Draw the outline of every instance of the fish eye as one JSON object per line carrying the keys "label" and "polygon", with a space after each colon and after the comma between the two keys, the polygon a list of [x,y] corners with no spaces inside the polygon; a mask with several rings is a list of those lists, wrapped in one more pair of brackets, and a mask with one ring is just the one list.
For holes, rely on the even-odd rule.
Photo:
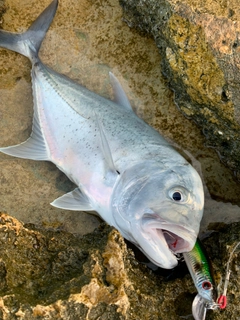
{"label": "fish eye", "polygon": [[188,203],[190,199],[190,195],[188,190],[181,186],[176,186],[174,187],[168,191],[168,197],[175,202],[181,204]]}
{"label": "fish eye", "polygon": [[182,200],[182,196],[180,192],[179,191],[175,191],[172,195],[172,199],[175,201],[181,201]]}
{"label": "fish eye", "polygon": [[202,284],[202,288],[205,290],[210,290],[212,288],[212,284],[208,281],[204,281]]}

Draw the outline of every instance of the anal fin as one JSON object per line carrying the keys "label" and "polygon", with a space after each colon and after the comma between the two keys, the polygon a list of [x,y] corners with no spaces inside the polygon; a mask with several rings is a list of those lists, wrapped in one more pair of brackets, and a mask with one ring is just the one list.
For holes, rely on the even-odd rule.
{"label": "anal fin", "polygon": [[73,190],[73,191],[63,195],[52,202],[51,205],[58,208],[67,210],[84,211],[92,211],[94,210],[88,200],[87,196],[82,193],[79,188],[77,188]]}
{"label": "anal fin", "polygon": [[33,123],[32,132],[29,138],[24,142],[17,145],[6,147],[4,147],[0,148],[0,152],[2,152],[9,155],[21,158],[35,160],[50,160],[44,137],[43,137],[38,118],[37,117],[35,112],[34,111],[34,116]]}

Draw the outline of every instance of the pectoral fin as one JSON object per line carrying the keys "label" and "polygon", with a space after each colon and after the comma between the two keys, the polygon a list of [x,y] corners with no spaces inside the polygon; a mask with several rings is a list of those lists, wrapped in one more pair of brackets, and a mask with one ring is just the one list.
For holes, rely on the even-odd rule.
{"label": "pectoral fin", "polygon": [[51,203],[52,206],[62,209],[80,211],[92,211],[94,210],[91,205],[86,195],[81,192],[79,188],[77,188],[72,191],[58,198]]}
{"label": "pectoral fin", "polygon": [[109,72],[110,80],[113,89],[114,95],[114,101],[118,104],[125,108],[127,110],[131,110],[132,112],[132,108],[130,103],[121,85],[118,80],[113,74],[114,73]]}
{"label": "pectoral fin", "polygon": [[97,124],[99,129],[101,142],[100,141],[101,147],[101,149],[107,165],[107,171],[111,171],[111,172],[119,174],[119,172],[116,168],[113,161],[112,155],[109,144],[108,143],[104,130],[102,123],[99,120],[98,116],[95,114]]}

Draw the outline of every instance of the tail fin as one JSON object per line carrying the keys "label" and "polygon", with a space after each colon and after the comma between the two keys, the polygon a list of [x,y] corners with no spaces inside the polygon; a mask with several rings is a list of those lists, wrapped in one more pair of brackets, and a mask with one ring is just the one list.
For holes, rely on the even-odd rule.
{"label": "tail fin", "polygon": [[19,53],[27,57],[32,61],[37,58],[39,49],[47,31],[55,15],[57,8],[58,4],[58,0],[53,0],[51,3],[38,17],[26,32],[20,34],[18,33],[12,33],[5,31],[0,30],[0,47],[6,48]]}

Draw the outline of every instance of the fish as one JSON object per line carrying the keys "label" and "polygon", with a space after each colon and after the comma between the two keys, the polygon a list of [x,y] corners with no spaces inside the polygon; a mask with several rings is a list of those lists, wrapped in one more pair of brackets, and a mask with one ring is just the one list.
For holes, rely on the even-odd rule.
{"label": "fish", "polygon": [[118,79],[111,72],[109,75],[115,99],[111,100],[98,95],[65,76],[56,72],[42,62],[37,53],[57,10],[58,0],[53,0],[26,31],[22,33],[12,33],[0,30],[0,47],[17,52],[27,57],[32,63],[31,75],[33,98],[33,121],[31,135],[26,141],[16,145],[0,148],[1,152],[11,156],[39,161],[52,161],[77,187],[73,190],[50,203],[57,208],[80,211],[94,211],[108,224],[116,228],[122,236],[139,248],[153,264],[169,270],[178,264],[176,254],[189,251],[194,247],[203,213],[204,197],[202,182],[196,170],[154,129],[136,115]]}

